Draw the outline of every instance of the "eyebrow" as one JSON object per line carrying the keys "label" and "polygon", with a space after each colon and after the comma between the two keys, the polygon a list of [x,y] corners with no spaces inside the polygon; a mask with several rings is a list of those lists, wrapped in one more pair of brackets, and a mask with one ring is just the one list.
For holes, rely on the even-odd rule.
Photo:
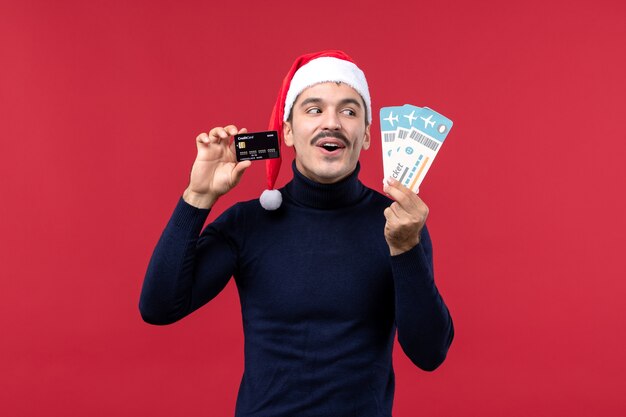
{"label": "eyebrow", "polygon": [[[306,99],[300,104],[300,107],[307,106],[305,105],[311,104],[315,104],[320,103],[324,101],[322,98],[314,97],[310,97]],[[347,99],[343,99],[339,102],[339,106],[340,105],[352,104],[360,108],[362,107],[358,100],[351,98],[345,98]]]}

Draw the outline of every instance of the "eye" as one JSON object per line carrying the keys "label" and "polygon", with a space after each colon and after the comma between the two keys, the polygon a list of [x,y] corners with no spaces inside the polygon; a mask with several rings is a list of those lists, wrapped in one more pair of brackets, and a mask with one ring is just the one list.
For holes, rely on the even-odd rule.
{"label": "eye", "polygon": [[354,110],[350,109],[345,109],[340,112],[342,113],[349,116],[356,116],[356,112]]}
{"label": "eye", "polygon": [[306,110],[307,115],[308,114],[317,114],[321,113],[321,109],[317,107],[312,107]]}

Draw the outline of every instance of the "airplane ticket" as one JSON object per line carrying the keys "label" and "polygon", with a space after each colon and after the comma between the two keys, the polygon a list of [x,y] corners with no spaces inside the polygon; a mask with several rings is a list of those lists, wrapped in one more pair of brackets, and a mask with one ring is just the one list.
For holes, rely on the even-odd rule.
{"label": "airplane ticket", "polygon": [[380,111],[383,160],[383,166],[385,178],[393,177],[414,192],[419,193],[419,187],[453,125],[451,120],[431,109],[426,107],[419,107],[407,104],[403,106],[382,107]]}
{"label": "airplane ticket", "polygon": [[[397,106],[395,107],[385,107],[380,109],[380,119],[382,148],[384,177],[387,178],[391,175],[391,162],[394,151],[399,144],[398,136],[400,132],[398,132],[400,122],[405,120],[400,120],[400,116],[403,112],[403,106]],[[403,126],[402,132],[406,132],[406,123]],[[410,130],[410,125],[408,127]]]}

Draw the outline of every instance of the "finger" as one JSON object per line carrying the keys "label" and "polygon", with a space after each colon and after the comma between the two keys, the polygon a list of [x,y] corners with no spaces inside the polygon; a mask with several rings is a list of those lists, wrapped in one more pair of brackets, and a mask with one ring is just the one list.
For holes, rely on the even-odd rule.
{"label": "finger", "polygon": [[247,133],[247,129],[245,128],[241,128],[238,132],[237,134],[242,134]]}
{"label": "finger", "polygon": [[400,220],[408,218],[411,216],[409,212],[402,206],[396,202],[395,202],[389,207],[398,220]]}
{"label": "finger", "polygon": [[385,216],[387,220],[395,224],[399,224],[404,223],[408,220],[412,218],[411,214],[405,210],[398,204],[394,202],[394,203],[385,209]]}
{"label": "finger", "polygon": [[224,130],[228,135],[228,136],[232,136],[238,133],[238,130],[236,126],[232,125],[229,125],[225,127]]}
{"label": "finger", "polygon": [[395,226],[407,226],[412,224],[419,220],[420,216],[415,214],[412,214],[403,209],[403,207],[396,203],[393,203],[389,208],[392,214],[390,223]]}
{"label": "finger", "polygon": [[[384,186],[384,192],[399,204],[403,206],[406,210],[410,210],[410,207],[418,204],[414,196],[417,197],[409,190],[405,187],[398,183],[394,185],[390,184]],[[409,191],[408,195],[405,190]]]}
{"label": "finger", "polygon": [[386,231],[394,230],[397,226],[398,220],[396,215],[390,207],[389,207],[384,210],[384,215],[386,219],[385,228]]}
{"label": "finger", "polygon": [[232,172],[233,181],[233,185],[234,185],[238,184],[243,174],[248,167],[253,163],[249,160],[248,160],[237,163]]}
{"label": "finger", "polygon": [[207,133],[203,132],[204,133],[199,134],[196,139],[197,144],[208,144],[209,142],[209,136]]}
{"label": "finger", "polygon": [[395,179],[390,178],[384,188],[385,192],[408,212],[412,212],[416,210],[421,210],[425,203],[421,200],[422,199]]}
{"label": "finger", "polygon": [[396,216],[391,207],[387,207],[384,211],[383,213],[387,221],[389,221],[393,220]]}
{"label": "finger", "polygon": [[386,185],[384,188],[388,190],[396,190],[405,195],[408,197],[413,197],[411,196],[415,195],[411,190],[395,179],[391,177],[387,179]]}
{"label": "finger", "polygon": [[211,143],[220,143],[222,140],[227,139],[231,136],[230,135],[226,130],[226,128],[222,127],[214,127],[209,133],[210,144]]}
{"label": "finger", "polygon": [[399,186],[398,188],[402,190],[406,189],[409,193],[417,195],[419,194],[419,187],[414,191],[413,191],[407,187],[403,186],[402,183],[392,177],[387,178],[383,180],[383,185],[389,185],[393,184],[393,186]]}

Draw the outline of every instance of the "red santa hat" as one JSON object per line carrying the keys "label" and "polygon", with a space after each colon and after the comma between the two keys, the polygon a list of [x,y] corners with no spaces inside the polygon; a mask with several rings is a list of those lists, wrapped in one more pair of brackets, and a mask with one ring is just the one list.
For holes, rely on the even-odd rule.
{"label": "red santa hat", "polygon": [[[351,58],[343,52],[338,50],[328,50],[302,55],[296,59],[283,81],[269,122],[269,130],[278,130],[279,142],[279,148],[283,144],[283,123],[289,118],[292,107],[300,93],[307,88],[316,84],[326,82],[340,82],[350,86],[360,94],[364,101],[367,111],[367,124],[371,123],[372,119],[371,100],[367,83],[364,73],[356,66]],[[263,192],[260,198],[261,205],[268,210],[274,210],[281,206],[282,197],[279,191],[274,189],[275,183],[281,166],[281,158],[266,160],[266,168],[268,189]]]}

